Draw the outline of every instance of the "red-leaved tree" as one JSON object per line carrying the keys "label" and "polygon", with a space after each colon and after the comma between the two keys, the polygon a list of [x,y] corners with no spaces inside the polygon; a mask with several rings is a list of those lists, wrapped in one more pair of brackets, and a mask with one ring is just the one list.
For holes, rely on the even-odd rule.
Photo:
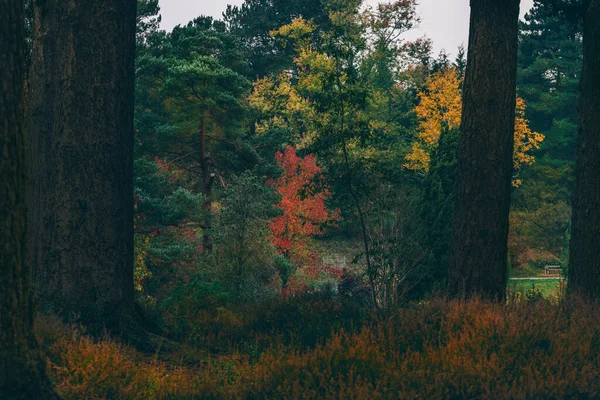
{"label": "red-leaved tree", "polygon": [[323,228],[337,219],[337,213],[333,213],[326,209],[325,201],[330,193],[327,188],[317,184],[316,179],[323,171],[318,167],[314,156],[308,155],[303,158],[299,157],[293,147],[288,146],[283,153],[277,152],[275,156],[276,162],[283,170],[281,176],[270,183],[281,196],[281,200],[277,207],[282,210],[283,214],[277,217],[272,221],[270,226],[273,237],[273,243],[281,254],[287,255],[294,261],[304,261],[310,258],[306,243],[309,237],[323,234]]}

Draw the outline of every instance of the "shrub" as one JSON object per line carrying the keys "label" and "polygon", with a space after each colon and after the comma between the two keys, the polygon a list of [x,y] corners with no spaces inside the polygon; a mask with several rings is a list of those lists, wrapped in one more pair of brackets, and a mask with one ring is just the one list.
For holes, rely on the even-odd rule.
{"label": "shrub", "polygon": [[212,261],[215,274],[220,281],[227,285],[233,300],[240,302],[260,302],[274,294],[275,290],[268,287],[276,272],[274,261],[275,248],[270,243],[269,221],[278,212],[272,207],[275,197],[271,190],[250,173],[246,172],[233,180],[223,194],[220,213],[215,230],[215,247]]}
{"label": "shrub", "polygon": [[[49,373],[60,395],[67,399],[121,398],[128,399],[262,398],[410,398],[421,399],[456,398],[502,399],[507,398],[600,398],[600,305],[575,301],[552,304],[545,301],[493,304],[475,300],[465,303],[435,299],[401,308],[389,319],[356,326],[331,323],[348,321],[339,304],[326,299],[294,302],[289,298],[282,302],[254,310],[265,317],[254,326],[254,331],[271,332],[248,338],[246,353],[236,352],[198,359],[192,364],[184,364],[138,353],[112,339],[93,341],[77,330],[62,326],[52,320],[38,323],[37,333],[48,362]],[[312,346],[287,344],[277,339],[284,332],[303,332],[318,338]],[[260,350],[255,345],[270,339],[270,345]],[[335,332],[328,334],[323,333],[333,328]]]}

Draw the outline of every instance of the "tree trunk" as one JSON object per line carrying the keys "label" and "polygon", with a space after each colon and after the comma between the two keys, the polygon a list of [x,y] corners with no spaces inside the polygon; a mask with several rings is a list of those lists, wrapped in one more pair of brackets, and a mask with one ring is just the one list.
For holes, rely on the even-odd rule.
{"label": "tree trunk", "polygon": [[460,145],[458,154],[453,231],[449,273],[449,295],[456,297],[470,297],[477,295],[497,301],[504,301],[507,276],[507,249],[514,135],[514,123],[515,119],[519,0],[471,0],[471,15],[467,65],[465,75]]}
{"label": "tree trunk", "polygon": [[581,78],[581,95],[579,107],[580,120],[577,143],[576,178],[573,200],[573,214],[568,277],[568,293],[579,294],[595,300],[600,299],[600,0],[591,0],[584,17],[583,58],[583,70]]}
{"label": "tree trunk", "polygon": [[58,398],[53,392],[42,362],[32,330],[32,312],[29,281],[29,272],[25,260],[26,226],[25,177],[23,121],[25,63],[24,52],[25,42],[23,2],[18,0],[0,0],[0,72],[0,336],[0,399],[54,399]]}
{"label": "tree trunk", "polygon": [[212,187],[214,180],[214,175],[209,172],[208,164],[208,160],[206,152],[206,116],[203,116],[201,120],[200,143],[200,161],[202,173],[201,182],[202,187],[201,191],[205,198],[203,207],[205,215],[205,218],[203,226],[203,248],[205,252],[210,252],[212,249],[212,245],[210,237],[210,233],[212,226],[211,220],[212,216]]}
{"label": "tree trunk", "polygon": [[95,333],[105,328],[118,331],[125,316],[133,310],[133,104],[136,0],[80,1],[34,0],[34,39],[30,80],[28,133],[31,168],[30,258],[35,282],[37,306],[43,311],[58,313],[68,319],[77,318]]}

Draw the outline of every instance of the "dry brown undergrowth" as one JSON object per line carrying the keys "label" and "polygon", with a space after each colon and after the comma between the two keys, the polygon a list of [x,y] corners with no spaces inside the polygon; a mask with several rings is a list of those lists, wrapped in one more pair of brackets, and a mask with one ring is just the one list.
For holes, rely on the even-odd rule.
{"label": "dry brown undergrowth", "polygon": [[95,341],[51,319],[38,321],[37,332],[48,361],[49,373],[59,393],[66,399],[177,399],[200,398],[421,398],[426,399],[447,398],[518,399],[545,398],[600,398],[600,306],[579,302],[554,305],[544,302],[497,305],[475,301],[464,304],[442,300],[432,301],[404,308],[388,321],[375,323],[356,332],[339,332],[315,348],[300,350],[276,345],[254,362],[242,354],[224,355],[200,361],[194,366],[166,362],[157,357],[145,356],[111,339]]}

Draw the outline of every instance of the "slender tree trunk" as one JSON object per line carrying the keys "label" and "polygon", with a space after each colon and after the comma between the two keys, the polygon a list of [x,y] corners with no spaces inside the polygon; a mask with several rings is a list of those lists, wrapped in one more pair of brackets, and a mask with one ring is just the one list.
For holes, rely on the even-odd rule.
{"label": "slender tree trunk", "polygon": [[507,276],[507,249],[514,135],[516,92],[516,70],[519,0],[471,0],[470,36],[463,94],[463,105],[460,146],[458,154],[454,220],[449,273],[449,294],[455,297],[478,295],[498,301],[504,301]]}
{"label": "slender tree trunk", "polygon": [[30,259],[32,263],[38,306],[43,311],[55,312],[69,319],[74,317],[86,324],[91,331],[101,331],[104,327],[119,332],[124,317],[129,315],[133,308],[133,106],[136,0],[115,0],[93,1],[34,0],[34,40],[30,78],[28,134],[31,169]]}
{"label": "slender tree trunk", "polygon": [[570,262],[568,274],[568,293],[576,293],[595,300],[600,299],[600,0],[591,0],[584,17],[583,58],[583,70],[581,78],[581,95],[579,107],[580,120],[577,144],[576,177],[573,205],[572,233],[570,247]]}
{"label": "slender tree trunk", "polygon": [[0,0],[0,83],[0,399],[53,399],[58,398],[53,392],[45,371],[32,330],[32,312],[29,281],[29,272],[25,261],[26,229],[25,172],[24,152],[23,119],[25,64],[24,52],[25,42],[23,1],[18,0]]}
{"label": "slender tree trunk", "polygon": [[200,161],[202,173],[201,181],[202,189],[202,193],[205,197],[203,208],[205,213],[205,219],[203,227],[203,247],[204,251],[209,252],[212,250],[212,244],[210,238],[210,231],[212,227],[211,221],[212,207],[212,187],[214,180],[214,175],[209,172],[207,155],[206,152],[206,116],[203,116],[201,121],[200,140]]}

